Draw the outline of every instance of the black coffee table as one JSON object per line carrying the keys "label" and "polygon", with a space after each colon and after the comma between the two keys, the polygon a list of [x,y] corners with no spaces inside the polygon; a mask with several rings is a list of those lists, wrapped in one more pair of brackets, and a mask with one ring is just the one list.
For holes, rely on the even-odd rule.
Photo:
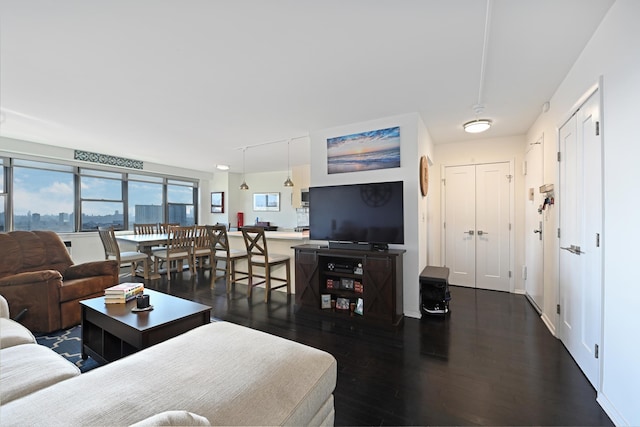
{"label": "black coffee table", "polygon": [[104,297],[100,297],[81,301],[82,321],[82,358],[85,359],[89,356],[101,363],[107,363],[118,359],[181,334],[187,331],[210,322],[211,307],[148,289],[143,292],[150,296],[150,303],[155,309],[141,312],[131,312],[136,306],[135,299],[124,304],[104,304]]}

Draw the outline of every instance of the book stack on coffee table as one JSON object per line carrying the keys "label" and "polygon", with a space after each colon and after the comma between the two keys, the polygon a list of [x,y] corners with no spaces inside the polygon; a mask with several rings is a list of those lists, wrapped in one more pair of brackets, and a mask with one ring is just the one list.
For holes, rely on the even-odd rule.
{"label": "book stack on coffee table", "polygon": [[105,304],[123,304],[133,299],[138,295],[143,294],[144,290],[144,285],[141,283],[122,283],[109,288],[105,289]]}

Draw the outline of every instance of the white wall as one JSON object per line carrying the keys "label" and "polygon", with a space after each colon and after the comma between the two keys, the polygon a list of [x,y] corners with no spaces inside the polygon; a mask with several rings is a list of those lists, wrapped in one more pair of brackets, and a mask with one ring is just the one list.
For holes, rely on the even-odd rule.
{"label": "white wall", "polygon": [[[426,215],[424,221],[420,220],[426,211],[426,200],[420,196],[419,181],[419,159],[422,154],[431,156],[431,139],[418,114],[408,114],[315,131],[311,133],[311,167],[311,186],[318,186],[393,181],[400,180],[404,181],[404,209],[405,245],[392,245],[392,247],[406,250],[403,259],[403,278],[404,312],[406,316],[419,318],[419,273],[426,264],[427,256],[426,244],[427,234]],[[386,128],[400,126],[401,152],[401,167],[397,168],[347,173],[327,174],[327,138]]]}
{"label": "white wall", "polygon": [[[297,225],[297,215],[292,203],[292,193],[300,191],[301,187],[294,180],[294,187],[284,187],[283,183],[287,177],[287,171],[256,173],[246,173],[244,177],[250,189],[244,191],[239,189],[243,179],[243,174],[220,172],[214,173],[214,177],[209,183],[210,191],[223,191],[225,198],[225,212],[220,214],[210,214],[210,193],[207,193],[206,206],[202,206],[207,210],[201,217],[203,224],[212,224],[218,222],[236,227],[238,212],[244,212],[244,225],[254,225],[257,216],[262,221],[267,221],[276,226],[281,231],[294,229]],[[280,211],[253,211],[253,193],[280,193]]]}
{"label": "white wall", "polygon": [[[431,190],[433,186],[433,182],[430,177],[427,191],[427,195],[423,197],[420,188],[420,177],[418,172],[413,172],[417,175],[418,181],[418,190],[416,194],[418,205],[418,270],[419,274],[427,265],[440,265],[430,263],[430,243],[434,240],[435,231],[439,227],[431,222],[431,211],[434,205]],[[421,118],[418,118],[418,134],[416,162],[414,169],[419,170],[421,156],[426,156],[429,167],[429,172],[431,171],[432,159],[435,155],[433,142],[427,128]],[[407,173],[412,174],[411,169]]]}
{"label": "white wall", "polygon": [[442,167],[447,166],[503,162],[514,162],[514,197],[515,221],[513,229],[514,236],[513,240],[515,247],[513,252],[514,262],[512,269],[514,281],[514,292],[524,293],[524,282],[520,273],[524,264],[524,209],[525,199],[524,176],[522,172],[522,164],[524,160],[525,136],[512,136],[514,137],[489,138],[466,142],[439,144],[435,144],[435,165],[431,168],[432,184],[430,188],[437,208],[432,209],[432,224],[434,228],[434,236],[431,254],[430,263],[434,265],[442,265],[445,255],[441,253],[442,229],[441,207],[442,203]]}
{"label": "white wall", "polygon": [[[200,224],[214,224],[218,223],[228,225],[235,222],[235,214],[231,215],[229,208],[230,199],[229,186],[229,178],[230,174],[226,172],[215,171],[210,181],[205,182],[201,182],[201,195],[200,200],[206,201],[201,206]],[[224,213],[211,213],[211,192],[223,192],[224,198]]]}
{"label": "white wall", "polygon": [[[603,109],[602,126],[604,145],[604,253],[603,338],[601,350],[601,386],[598,392],[598,401],[617,425],[640,425],[640,341],[637,337],[640,326],[640,286],[638,282],[636,239],[640,234],[640,223],[637,219],[637,213],[640,209],[640,200],[637,196],[637,186],[640,181],[640,168],[636,165],[640,155],[640,147],[636,128],[638,108],[640,101],[640,27],[637,22],[640,15],[640,2],[636,0],[617,0],[559,88],[550,101],[551,109],[540,116],[528,134],[530,138],[545,132],[545,181],[557,183],[557,164],[555,158],[557,147],[557,130],[575,102],[603,77]],[[544,314],[554,327],[558,320],[554,310],[557,299],[557,238],[545,243],[545,264],[551,274],[545,274],[545,295]],[[548,140],[547,135],[555,137],[556,146]]]}

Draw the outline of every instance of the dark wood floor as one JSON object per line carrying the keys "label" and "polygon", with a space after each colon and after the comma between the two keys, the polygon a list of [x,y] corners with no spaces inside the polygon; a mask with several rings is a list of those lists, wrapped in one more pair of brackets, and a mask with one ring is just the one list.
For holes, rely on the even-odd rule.
{"label": "dark wood floor", "polygon": [[[146,283],[147,287],[212,306],[214,317],[303,343],[330,352],[338,360],[338,379],[335,393],[336,425],[559,425],[566,426],[613,425],[596,401],[595,392],[562,344],[552,336],[524,296],[498,292],[452,287],[451,314],[445,318],[406,319],[400,328],[374,328],[295,310],[294,297],[278,292],[267,305],[263,302],[264,290],[257,288],[251,300],[246,297],[246,287],[239,285],[230,297],[226,296],[224,280],[217,280],[213,288],[209,269],[192,276],[187,272],[173,276],[169,286],[164,276],[160,281]],[[129,276],[121,281],[131,281]]]}

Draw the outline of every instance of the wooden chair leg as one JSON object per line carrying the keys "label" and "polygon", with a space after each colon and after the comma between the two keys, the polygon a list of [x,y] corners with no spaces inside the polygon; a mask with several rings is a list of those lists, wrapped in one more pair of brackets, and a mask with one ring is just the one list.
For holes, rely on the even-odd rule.
{"label": "wooden chair leg", "polygon": [[290,267],[290,262],[288,259],[286,262],[286,277],[287,283],[286,281],[287,289],[287,294],[290,295],[291,293],[291,286]]}
{"label": "wooden chair leg", "polygon": [[247,297],[250,298],[252,294],[253,284],[254,279],[253,276],[253,272],[252,265],[250,261],[248,261],[248,284]]}
{"label": "wooden chair leg", "polygon": [[[148,257],[144,262],[144,267],[143,265],[144,271],[143,277],[148,280],[151,276],[150,272],[151,262],[151,258],[149,255]],[[156,269],[155,271],[157,271],[157,266]]]}
{"label": "wooden chair leg", "polygon": [[270,297],[271,287],[271,277],[270,279],[271,274],[270,270],[270,266],[269,264],[265,264],[265,303],[269,302]]}

